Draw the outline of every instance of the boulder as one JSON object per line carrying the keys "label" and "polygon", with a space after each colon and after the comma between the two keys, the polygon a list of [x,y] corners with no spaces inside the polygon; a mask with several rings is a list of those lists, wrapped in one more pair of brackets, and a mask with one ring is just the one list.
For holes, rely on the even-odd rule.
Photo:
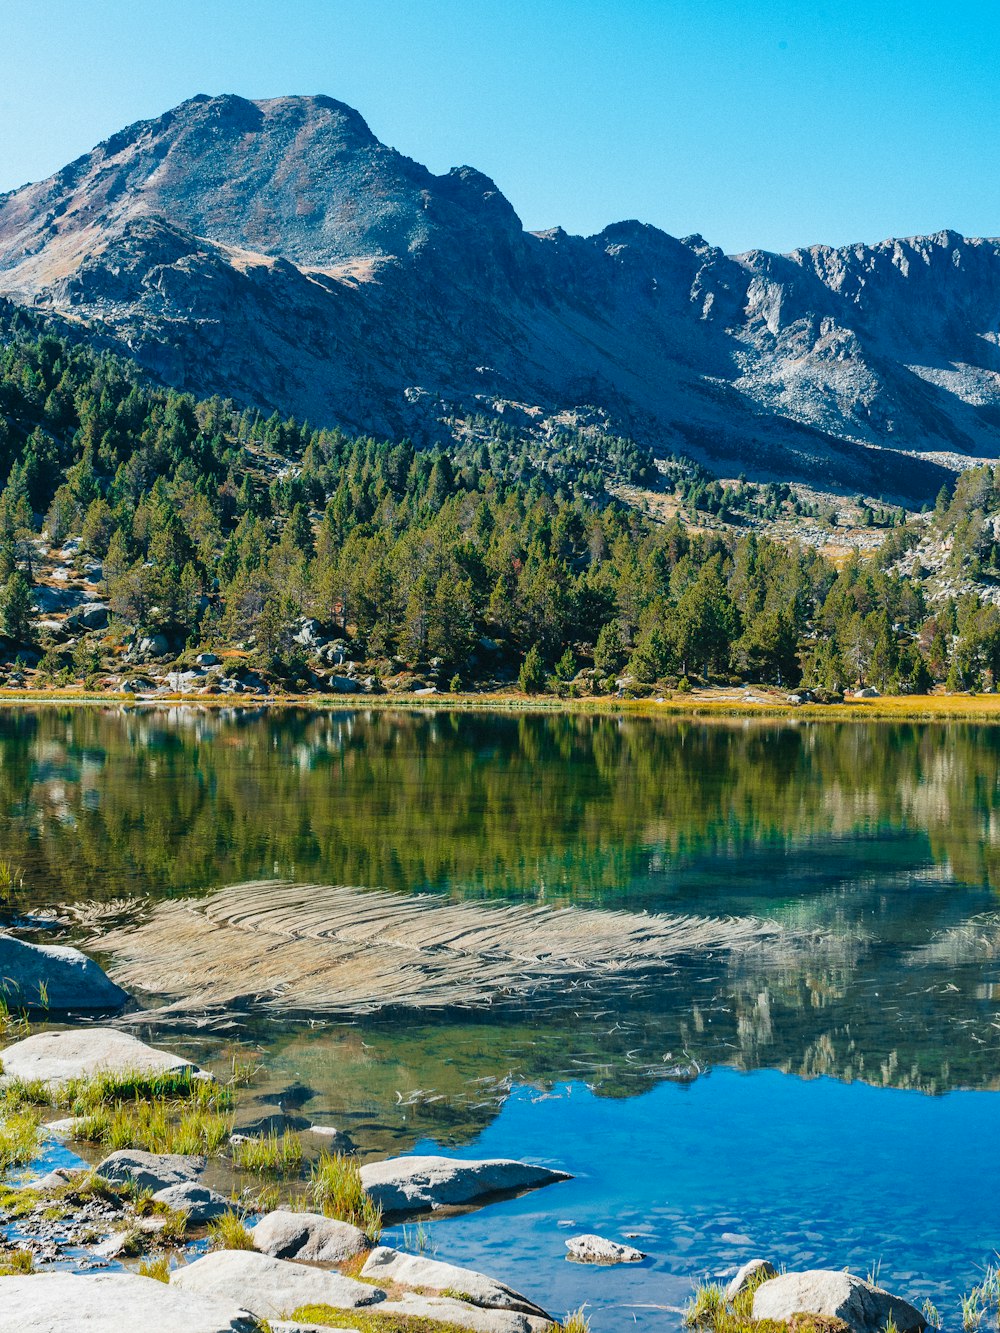
{"label": "boulder", "polygon": [[517,1193],[570,1178],[567,1173],[508,1159],[467,1160],[436,1156],[411,1156],[384,1160],[362,1166],[360,1173],[364,1187],[386,1214],[392,1214],[465,1205],[493,1195]]}
{"label": "boulder", "polygon": [[38,1079],[58,1084],[74,1077],[88,1076],[100,1072],[158,1072],[195,1068],[189,1060],[149,1046],[127,1033],[108,1028],[93,1027],[37,1033],[4,1049],[2,1056],[4,1074],[29,1080]]}
{"label": "boulder", "polygon": [[164,635],[157,633],[140,638],[135,647],[135,656],[140,659],[146,659],[166,656],[170,650],[169,642]]}
{"label": "boulder", "polygon": [[98,965],[78,950],[69,946],[31,944],[7,934],[0,934],[0,993],[12,1008],[91,1011],[107,1012],[121,1009],[129,999],[128,994],[110,980]]}
{"label": "boulder", "polygon": [[512,1310],[484,1309],[451,1297],[437,1297],[408,1292],[397,1300],[385,1302],[378,1307],[379,1314],[408,1316],[414,1319],[429,1319],[481,1333],[537,1333],[555,1328],[550,1320]]}
{"label": "boulder", "polygon": [[140,1189],[150,1189],[156,1192],[175,1186],[196,1182],[205,1168],[206,1160],[203,1156],[172,1154],[156,1154],[133,1149],[115,1151],[100,1162],[96,1169],[97,1174],[112,1184],[133,1184]]}
{"label": "boulder", "polygon": [[81,630],[102,630],[108,627],[109,621],[110,609],[107,604],[96,602],[85,604],[65,618],[65,626],[75,632]]}
{"label": "boulder", "polygon": [[154,1192],[153,1199],[177,1211],[185,1212],[190,1222],[196,1224],[211,1221],[229,1210],[230,1206],[229,1201],[222,1195],[190,1179],[166,1186]]}
{"label": "boulder", "polygon": [[458,1293],[466,1301],[477,1306],[491,1309],[510,1310],[547,1319],[545,1311],[503,1283],[476,1271],[416,1255],[401,1253],[387,1247],[377,1247],[369,1256],[362,1270],[362,1276],[377,1281],[430,1291]]}
{"label": "boulder", "polygon": [[592,1234],[583,1234],[570,1238],[565,1242],[568,1252],[567,1258],[575,1262],[604,1265],[641,1262],[647,1256],[633,1247]]}
{"label": "boulder", "polygon": [[242,1302],[259,1318],[279,1317],[305,1304],[326,1304],[338,1309],[354,1309],[384,1301],[385,1293],[378,1288],[341,1275],[290,1261],[272,1258],[254,1251],[218,1250],[175,1272],[171,1278],[171,1286],[220,1301]]}
{"label": "boulder", "polygon": [[360,1253],[368,1248],[364,1233],[358,1228],[348,1223],[328,1218],[320,1214],[279,1209],[264,1215],[252,1229],[255,1248],[262,1253],[274,1258],[316,1262],[339,1263]]}
{"label": "boulder", "polygon": [[89,1333],[120,1333],[124,1327],[140,1329],[145,1333],[255,1333],[259,1325],[239,1300],[215,1300],[184,1291],[177,1286],[127,1273],[75,1275],[63,1271],[0,1279],[3,1312],[1,1327],[23,1333],[66,1333],[84,1329]]}
{"label": "boulder", "polygon": [[928,1326],[921,1313],[906,1301],[872,1285],[860,1278],[840,1270],[812,1270],[804,1272],[783,1274],[770,1279],[757,1288],[753,1302],[753,1319],[789,1320],[796,1313],[814,1314],[841,1319],[855,1333],[879,1333],[891,1318],[900,1333],[919,1333]]}
{"label": "boulder", "polygon": [[761,1258],[757,1258],[749,1261],[740,1268],[731,1280],[726,1290],[726,1300],[731,1302],[753,1282],[772,1278],[777,1276],[777,1271],[769,1261]]}
{"label": "boulder", "polygon": [[195,661],[198,666],[203,668],[212,667],[220,664],[221,660],[218,656],[210,652],[202,652],[196,656]]}
{"label": "boulder", "polygon": [[360,691],[361,687],[360,683],[351,677],[338,675],[329,677],[328,683],[331,689],[337,692],[344,693],[354,693]]}

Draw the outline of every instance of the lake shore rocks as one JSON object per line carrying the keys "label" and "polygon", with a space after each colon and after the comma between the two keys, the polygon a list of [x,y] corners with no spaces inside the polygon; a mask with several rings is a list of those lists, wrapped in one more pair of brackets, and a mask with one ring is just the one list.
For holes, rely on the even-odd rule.
{"label": "lake shore rocks", "polygon": [[569,1239],[565,1242],[568,1251],[567,1258],[574,1262],[601,1265],[613,1265],[625,1263],[639,1263],[647,1257],[644,1253],[633,1247],[592,1234],[583,1234]]}
{"label": "lake shore rocks", "polygon": [[364,1165],[360,1170],[362,1185],[388,1215],[468,1205],[489,1197],[525,1191],[572,1178],[567,1173],[510,1159],[465,1160],[440,1156],[414,1156],[389,1159]]}
{"label": "lake shore rocks", "polygon": [[515,1311],[548,1320],[544,1310],[505,1284],[476,1271],[417,1255],[402,1253],[388,1247],[381,1246],[372,1251],[361,1272],[362,1277],[424,1291],[460,1293],[466,1301],[484,1308]]}
{"label": "lake shore rocks", "polygon": [[197,1068],[191,1062],[177,1055],[148,1046],[130,1034],[110,1028],[94,1027],[37,1033],[3,1049],[3,1075],[28,1080],[39,1079],[51,1084],[59,1084],[72,1078],[92,1076],[98,1073],[155,1073]]}
{"label": "lake shore rocks", "polygon": [[0,994],[12,1009],[92,1012],[107,1013],[120,1010],[130,998],[127,992],[110,980],[98,964],[77,949],[68,946],[32,944],[8,934],[0,934]]}
{"label": "lake shore rocks", "polygon": [[96,1168],[96,1173],[105,1180],[118,1185],[131,1184],[140,1189],[151,1189],[156,1192],[177,1186],[195,1183],[205,1169],[207,1159],[202,1156],[171,1154],[157,1154],[130,1149],[116,1151],[101,1161]]}
{"label": "lake shore rocks", "polygon": [[306,1304],[326,1304],[338,1309],[354,1309],[384,1302],[386,1293],[376,1287],[342,1275],[291,1261],[271,1258],[255,1251],[217,1250],[172,1274],[170,1285],[223,1302],[240,1302],[260,1318],[279,1317]]}
{"label": "lake shore rocks", "polygon": [[804,1272],[782,1274],[766,1281],[755,1291],[753,1303],[753,1319],[787,1320],[799,1313],[820,1315],[840,1319],[855,1333],[879,1333],[891,1319],[900,1333],[921,1333],[928,1326],[922,1314],[905,1300],[876,1287],[860,1278],[840,1270],[812,1270]]}
{"label": "lake shore rocks", "polygon": [[761,1281],[778,1276],[777,1270],[767,1259],[755,1258],[743,1264],[730,1281],[725,1292],[726,1300],[731,1302],[753,1282]]}
{"label": "lake shore rocks", "polygon": [[62,1272],[2,1278],[3,1327],[21,1333],[53,1333],[57,1330],[86,1329],[88,1333],[120,1333],[124,1327],[141,1329],[145,1333],[255,1333],[258,1323],[239,1300],[217,1300],[189,1293],[177,1286],[125,1273],[80,1276]]}
{"label": "lake shore rocks", "polygon": [[316,1262],[341,1263],[370,1248],[363,1232],[349,1223],[328,1218],[320,1214],[278,1209],[263,1216],[251,1230],[255,1247],[260,1252],[272,1258]]}
{"label": "lake shore rocks", "polygon": [[184,1181],[169,1185],[155,1191],[152,1197],[154,1201],[164,1204],[174,1210],[186,1213],[190,1223],[200,1224],[212,1221],[230,1209],[230,1203],[224,1196],[194,1181]]}

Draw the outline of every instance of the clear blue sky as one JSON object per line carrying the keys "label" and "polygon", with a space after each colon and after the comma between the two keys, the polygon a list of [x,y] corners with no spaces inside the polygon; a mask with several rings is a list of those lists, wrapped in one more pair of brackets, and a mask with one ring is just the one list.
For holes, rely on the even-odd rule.
{"label": "clear blue sky", "polygon": [[438,171],[466,162],[492,175],[530,229],[553,225],[588,234],[619,218],[636,217],[681,236],[696,231],[730,251],[878,239],[951,227],[970,235],[1000,235],[1000,0],[950,5],[919,0],[843,0],[326,0],[0,0],[3,72],[0,84],[0,192],[46,176],[127,123],[153,116],[196,92],[235,92],[252,97],[322,91],[358,107],[380,138]]}

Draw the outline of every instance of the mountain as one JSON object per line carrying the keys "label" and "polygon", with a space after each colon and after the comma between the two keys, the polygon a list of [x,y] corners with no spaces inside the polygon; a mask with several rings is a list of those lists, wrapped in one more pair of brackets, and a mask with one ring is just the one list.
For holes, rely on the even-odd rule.
{"label": "mountain", "polygon": [[124,350],[168,384],[354,429],[427,440],[445,436],[457,417],[496,412],[524,431],[545,431],[553,422],[594,420],[667,453],[688,453],[721,474],[747,474],[914,501],[927,500],[957,465],[1000,454],[1000,240],[968,240],[952,232],[879,244],[727,256],[697,236],[680,240],[636,221],[622,221],[589,238],[526,230],[492,180],[467,166],[439,176],[378,141],[356,110],[325,96],[245,100],[200,95],[157,118],[125,129],[48,179],[0,197],[0,295],[72,323]]}

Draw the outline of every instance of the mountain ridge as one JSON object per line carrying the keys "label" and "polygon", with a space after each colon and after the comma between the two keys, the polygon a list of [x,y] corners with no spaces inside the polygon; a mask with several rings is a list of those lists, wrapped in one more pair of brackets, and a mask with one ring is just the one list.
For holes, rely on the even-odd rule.
{"label": "mountain ridge", "polygon": [[559,413],[596,410],[607,425],[667,453],[687,453],[716,470],[814,482],[914,501],[929,498],[955,466],[1000,455],[1000,241],[947,231],[867,245],[802,247],[782,256],[758,249],[730,257],[697,235],[679,239],[636,219],[613,223],[589,238],[556,227],[529,233],[492,179],[468,165],[439,176],[378,140],[357,111],[325,95],[263,99],[199,94],[162,115],[125,128],[45,180],[0,196],[0,295],[84,324],[172,384],[351,428],[439,441],[463,413],[500,412],[534,430]]}

